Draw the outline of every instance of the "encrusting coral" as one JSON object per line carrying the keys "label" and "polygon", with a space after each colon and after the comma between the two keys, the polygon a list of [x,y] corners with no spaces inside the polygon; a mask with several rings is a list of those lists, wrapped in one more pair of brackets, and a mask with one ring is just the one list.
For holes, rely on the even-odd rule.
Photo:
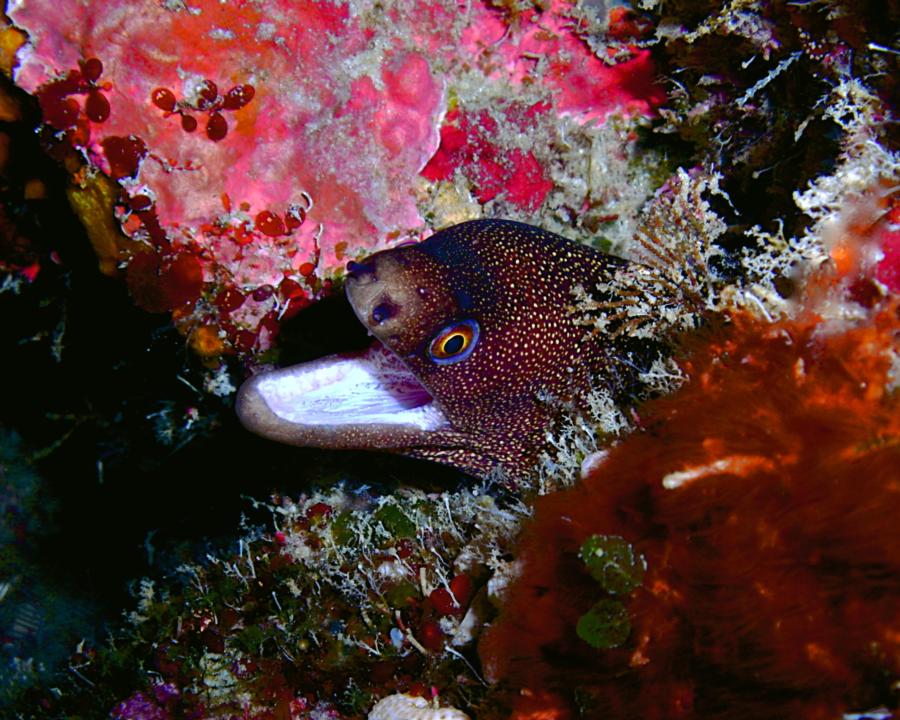
{"label": "encrusting coral", "polygon": [[[584,18],[567,1],[508,13],[487,3],[473,3],[464,14],[453,2],[395,0],[382,7],[324,2],[144,3],[53,3],[32,0],[10,4],[10,21],[29,34],[13,68],[16,82],[39,99],[48,139],[66,159],[73,181],[73,204],[89,228],[104,273],[125,275],[134,301],[149,312],[170,313],[185,335],[214,334],[217,342],[191,342],[197,353],[213,360],[223,354],[257,355],[271,348],[281,322],[329,292],[347,259],[396,242],[429,234],[451,211],[432,197],[457,198],[458,212],[477,217],[485,207],[534,217],[555,187],[554,175],[576,180],[551,201],[576,216],[590,194],[646,196],[646,183],[627,193],[564,162],[566,147],[553,141],[564,133],[583,144],[599,133],[589,125],[614,113],[641,118],[664,100],[648,50],[629,48],[626,29],[614,63],[598,58],[582,40]],[[538,147],[526,138],[537,131],[547,140]],[[121,228],[105,227],[113,211]],[[625,207],[604,210],[614,221]]]}

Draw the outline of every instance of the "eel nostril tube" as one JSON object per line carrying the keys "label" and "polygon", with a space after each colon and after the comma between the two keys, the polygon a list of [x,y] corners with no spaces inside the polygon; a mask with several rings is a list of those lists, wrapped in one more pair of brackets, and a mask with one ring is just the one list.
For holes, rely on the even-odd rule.
{"label": "eel nostril tube", "polygon": [[368,262],[361,262],[349,261],[346,267],[348,275],[355,280],[360,281],[365,281],[374,277],[375,267],[374,263]]}

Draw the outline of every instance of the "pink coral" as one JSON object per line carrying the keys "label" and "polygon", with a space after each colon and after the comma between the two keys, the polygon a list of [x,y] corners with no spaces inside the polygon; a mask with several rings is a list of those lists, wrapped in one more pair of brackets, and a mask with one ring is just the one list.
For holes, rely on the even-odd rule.
{"label": "pink coral", "polygon": [[[534,5],[514,18],[522,32],[510,33],[507,18],[495,8],[473,3],[473,18],[463,33],[463,41],[474,53],[495,62],[495,72],[506,74],[514,83],[533,81],[538,65],[547,63],[546,82],[553,91],[557,111],[573,114],[583,122],[606,119],[609,114],[623,110],[639,113],[648,113],[665,101],[665,94],[657,83],[656,72],[648,51],[630,47],[627,61],[609,65],[595,53],[580,32],[582,26],[581,19],[574,16],[577,6],[565,0],[556,0],[547,4],[545,11]],[[611,35],[625,26],[625,15],[619,7],[615,12],[610,11]]]}
{"label": "pink coral", "polygon": [[[533,153],[516,148],[505,150],[492,141],[499,124],[487,111],[464,115],[457,111],[450,112],[442,129],[440,147],[422,172],[423,176],[433,181],[449,179],[457,169],[462,170],[474,186],[477,199],[484,204],[503,192],[510,203],[527,210],[536,210],[554,186]],[[515,106],[506,109],[505,118],[524,133],[532,122],[535,114],[547,111],[548,105],[541,103],[523,109]]]}
{"label": "pink coral", "polygon": [[880,241],[883,257],[878,264],[875,275],[878,281],[885,285],[891,292],[900,293],[900,201],[887,213],[885,226],[880,230]]}
{"label": "pink coral", "polygon": [[[322,277],[341,265],[346,247],[369,247],[391,233],[404,233],[423,226],[409,187],[414,176],[436,147],[444,84],[416,49],[401,46],[386,28],[377,39],[341,4],[276,2],[223,4],[209,0],[190,4],[145,3],[138,13],[132,3],[104,4],[103,13],[79,3],[38,2],[20,2],[10,12],[12,20],[29,31],[32,46],[22,54],[16,82],[39,96],[46,120],[122,186],[130,199],[119,211],[125,233],[157,249],[127,274],[137,302],[150,311],[175,310],[200,298],[203,286],[173,287],[169,268],[199,263],[203,281],[247,293],[264,286],[279,287],[286,277],[301,287],[304,298],[316,292]],[[217,307],[218,316],[233,327],[233,343],[242,328],[261,333],[272,310],[281,316],[295,294],[288,292],[228,309]],[[388,47],[370,57],[370,42],[374,38]]]}
{"label": "pink coral", "polygon": [[[16,78],[27,90],[36,91],[66,67],[73,75],[86,54],[101,56],[109,111],[103,122],[91,124],[87,149],[98,164],[117,179],[137,175],[131,186],[150,188],[161,224],[182,230],[174,241],[204,241],[202,225],[223,218],[222,195],[227,194],[236,205],[246,203],[252,215],[266,210],[282,213],[302,201],[301,189],[314,196],[316,205],[294,243],[285,243],[284,253],[297,265],[310,257],[310,239],[316,222],[328,221],[322,237],[323,248],[334,245],[328,241],[421,223],[409,193],[391,193],[384,183],[406,179],[429,157],[437,139],[432,127],[440,109],[442,87],[419,55],[400,51],[387,53],[385,62],[350,72],[345,59],[366,51],[365,35],[348,16],[346,7],[328,4],[271,3],[265,14],[253,3],[197,2],[191,9],[169,10],[155,2],[136,13],[132,2],[116,11],[90,12],[74,38],[70,13],[59,12],[58,2],[28,2],[11,11],[12,19],[29,30],[35,47],[24,58]],[[110,138],[130,138],[153,149],[148,162],[121,162],[121,152],[109,151]],[[228,113],[228,87],[249,87],[255,91],[251,101]],[[170,92],[178,103],[168,114],[152,101],[158,88]],[[382,186],[355,183],[359,175],[369,174],[381,159]],[[194,117],[206,131],[187,134],[180,119]],[[405,142],[397,143],[397,125],[405,122]],[[416,79],[414,84],[393,81],[399,74]],[[77,104],[79,98],[68,95],[66,105]]]}
{"label": "pink coral", "polygon": [[[339,273],[347,257],[430,231],[417,206],[418,174],[444,141],[425,176],[434,181],[446,179],[461,166],[482,204],[500,196],[513,207],[536,212],[554,185],[545,158],[523,145],[536,122],[572,115],[580,122],[602,120],[611,112],[647,113],[663,99],[646,52],[632,48],[620,64],[606,64],[588,45],[574,6],[562,0],[510,16],[487,2],[472,2],[465,14],[450,0],[397,0],[374,12],[327,0],[124,2],[85,3],[73,0],[19,0],[8,7],[11,20],[29,33],[29,43],[19,51],[15,82],[40,99],[45,122],[122,188],[117,220],[133,242],[128,281],[137,303],[150,311],[171,311],[188,332],[199,325],[218,326],[229,347],[242,353],[267,348],[281,320],[327,290],[327,280]],[[476,107],[457,106],[438,135],[450,93],[465,103],[474,76],[486,90]],[[498,122],[506,132],[505,143],[494,137]]]}

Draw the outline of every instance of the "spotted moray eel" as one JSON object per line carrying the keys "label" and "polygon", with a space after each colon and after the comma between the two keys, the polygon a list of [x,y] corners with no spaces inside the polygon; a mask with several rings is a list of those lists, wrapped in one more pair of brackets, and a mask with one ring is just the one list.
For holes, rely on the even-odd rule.
{"label": "spotted moray eel", "polygon": [[449,227],[418,243],[382,251],[347,266],[346,294],[356,315],[378,342],[362,354],[333,356],[256,375],[241,386],[237,402],[237,414],[248,429],[264,437],[299,446],[387,451],[446,464],[483,478],[499,465],[514,479],[532,471],[559,403],[577,402],[595,382],[603,383],[615,394],[627,389],[629,373],[639,364],[627,338],[599,340],[574,319],[572,307],[576,287],[598,287],[629,262],[525,224],[501,220],[476,220]]}

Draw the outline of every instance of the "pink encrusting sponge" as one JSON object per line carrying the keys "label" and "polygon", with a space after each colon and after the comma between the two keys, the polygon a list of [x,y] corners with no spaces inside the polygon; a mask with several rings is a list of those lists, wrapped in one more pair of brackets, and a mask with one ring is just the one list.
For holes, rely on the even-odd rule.
{"label": "pink encrusting sponge", "polygon": [[[349,258],[433,231],[421,210],[423,187],[458,172],[469,181],[473,202],[484,203],[500,196],[514,209],[535,213],[553,186],[546,158],[517,145],[532,132],[536,113],[553,122],[568,116],[581,123],[603,119],[612,112],[647,113],[664,100],[646,51],[635,49],[618,64],[605,64],[590,48],[568,2],[511,14],[488,3],[474,2],[465,13],[453,2],[398,1],[367,10],[346,2],[306,1],[77,2],[73,0],[23,0],[9,5],[10,21],[27,32],[30,41],[19,50],[15,82],[39,99],[45,122],[97,169],[119,184],[118,222],[133,243],[104,269],[124,269],[135,301],[150,312],[174,312],[175,322],[220,338],[208,351],[260,352],[269,346],[281,320],[321,295]],[[442,143],[441,125],[447,114],[444,142],[455,132],[486,152],[476,157],[444,149],[440,169],[420,174]]]}

